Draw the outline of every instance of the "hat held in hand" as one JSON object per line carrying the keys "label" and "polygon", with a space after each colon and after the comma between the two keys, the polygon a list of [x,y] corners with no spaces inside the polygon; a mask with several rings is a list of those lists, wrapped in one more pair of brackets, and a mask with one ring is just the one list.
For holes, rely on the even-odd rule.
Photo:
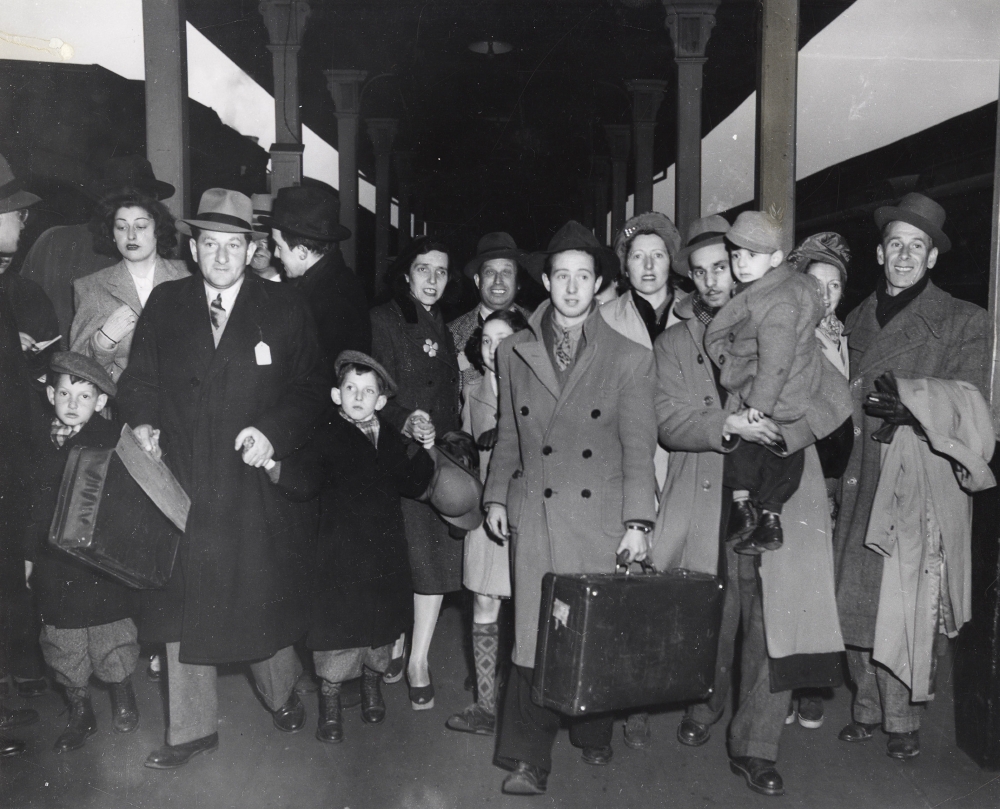
{"label": "hat held in hand", "polygon": [[473,530],[482,524],[484,517],[481,507],[482,485],[478,477],[478,451],[471,436],[461,431],[450,431],[437,439],[436,444],[428,451],[435,463],[435,472],[430,484],[419,500],[429,503],[447,523],[465,531]]}

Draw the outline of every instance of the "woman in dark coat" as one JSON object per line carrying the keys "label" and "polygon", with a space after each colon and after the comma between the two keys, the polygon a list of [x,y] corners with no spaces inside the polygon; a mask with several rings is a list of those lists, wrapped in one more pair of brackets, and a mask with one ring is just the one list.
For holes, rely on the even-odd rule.
{"label": "woman in dark coat", "polygon": [[[438,305],[451,279],[448,248],[427,238],[416,240],[390,270],[394,299],[372,310],[372,356],[388,370],[398,386],[398,393],[385,407],[380,416],[405,436],[421,441],[461,427],[459,403],[459,368],[454,345]],[[428,504],[403,499],[402,504],[413,579],[414,599],[414,622],[410,657],[407,672],[412,706],[416,711],[433,707],[433,691],[427,657],[444,594],[462,589],[463,544],[450,536],[447,525]],[[398,645],[393,659],[402,656]]]}

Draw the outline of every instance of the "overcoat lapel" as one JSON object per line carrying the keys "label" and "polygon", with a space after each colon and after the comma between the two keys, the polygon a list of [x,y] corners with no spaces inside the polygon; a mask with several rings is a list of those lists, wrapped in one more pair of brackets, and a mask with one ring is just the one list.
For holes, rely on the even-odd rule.
{"label": "overcoat lapel", "polygon": [[558,380],[542,338],[536,334],[536,340],[517,344],[514,348],[514,353],[518,354],[542,384],[557,401],[560,397],[560,388]]}
{"label": "overcoat lapel", "polygon": [[598,312],[593,312],[584,326],[584,333],[586,337],[586,344],[573,366],[558,399],[553,417],[553,421],[573,392],[575,388],[586,375],[596,356],[601,341],[599,335],[600,329],[606,325]]}
{"label": "overcoat lapel", "polygon": [[190,363],[199,370],[203,377],[207,372],[216,352],[212,331],[206,295],[204,289],[204,281],[199,273],[187,279],[182,305],[182,311],[178,313],[178,321],[184,325],[185,351]]}
{"label": "overcoat lapel", "polygon": [[[119,262],[111,268],[107,281],[108,290],[116,299],[129,306],[137,315],[141,314],[142,307],[133,281],[123,262]],[[159,267],[159,261],[156,266]]]}
{"label": "overcoat lapel", "polygon": [[[245,352],[252,346],[263,340],[263,334],[259,326],[258,308],[260,291],[249,277],[246,276],[234,303],[218,345],[215,349],[208,372],[209,378],[213,378],[224,371],[229,362],[241,352]],[[210,319],[207,303],[204,307],[204,319],[209,325],[209,337],[212,342]]]}
{"label": "overcoat lapel", "polygon": [[936,297],[937,288],[928,284],[928,288],[889,322],[886,327],[880,330],[875,319],[875,298],[871,299],[869,310],[860,319],[850,334],[857,352],[862,359],[857,369],[852,368],[852,376],[864,376],[875,368],[884,367],[900,355],[917,352],[933,337],[941,332],[940,325],[926,299]]}

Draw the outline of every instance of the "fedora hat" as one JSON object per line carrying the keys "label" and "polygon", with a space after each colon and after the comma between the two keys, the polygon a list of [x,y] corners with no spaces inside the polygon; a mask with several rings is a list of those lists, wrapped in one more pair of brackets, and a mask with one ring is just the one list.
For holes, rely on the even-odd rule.
{"label": "fedora hat", "polygon": [[198,211],[194,218],[177,220],[175,227],[183,235],[192,236],[192,227],[215,232],[234,233],[247,233],[251,239],[264,238],[267,234],[261,231],[255,231],[252,223],[253,215],[253,206],[250,198],[239,192],[218,188],[212,188],[205,191],[200,199]]}
{"label": "fedora hat", "polygon": [[24,190],[21,181],[14,177],[13,173],[6,159],[0,154],[0,213],[6,213],[26,208],[40,202],[41,198],[36,195]]}
{"label": "fedora hat", "polygon": [[345,364],[354,364],[368,366],[380,379],[382,386],[382,393],[388,398],[395,396],[398,387],[387,370],[371,356],[359,351],[347,349],[341,352],[336,358],[334,366],[334,374],[339,377],[341,369]]}
{"label": "fedora hat", "polygon": [[99,201],[106,196],[128,189],[133,189],[161,201],[172,197],[175,192],[175,187],[169,183],[156,179],[150,162],[146,158],[139,155],[127,155],[109,158],[102,167],[102,178],[90,184],[86,190],[89,196]]}
{"label": "fedora hat", "polygon": [[464,268],[464,275],[470,279],[479,272],[484,263],[493,259],[511,259],[524,268],[526,255],[524,251],[518,248],[513,238],[507,232],[492,232],[484,235],[478,242],[476,256],[467,263]]}
{"label": "fedora hat", "polygon": [[[478,454],[471,436],[460,431],[450,431],[439,438],[428,451],[435,463],[435,471],[427,490],[417,499],[429,503],[447,523],[465,531],[473,530],[482,524],[484,517],[481,505],[482,485],[477,475],[472,472],[472,464],[478,460]],[[464,458],[460,457],[455,450],[459,451]]]}
{"label": "fedora hat", "polygon": [[951,240],[942,230],[946,217],[946,213],[943,207],[930,198],[922,194],[914,192],[906,195],[894,206],[881,206],[874,211],[874,220],[880,231],[891,221],[903,221],[918,228],[930,236],[940,255],[951,250]]}
{"label": "fedora hat", "polygon": [[255,227],[263,227],[261,220],[271,214],[273,201],[271,195],[267,193],[256,193],[251,195],[252,213],[253,216],[252,223]]}
{"label": "fedora hat", "polygon": [[690,277],[690,267],[688,261],[691,254],[701,248],[714,244],[723,244],[730,227],[728,221],[720,215],[716,214],[694,220],[689,226],[687,237],[683,247],[678,251],[675,262],[674,269],[684,276]]}
{"label": "fedora hat", "polygon": [[322,188],[314,186],[291,186],[279,189],[275,199],[270,217],[261,217],[261,225],[305,238],[331,242],[344,240],[350,238],[351,230],[339,224],[339,200]]}
{"label": "fedora hat", "polygon": [[540,283],[548,257],[557,253],[572,250],[587,252],[594,257],[596,274],[605,279],[614,279],[620,268],[617,256],[611,249],[601,244],[590,229],[575,220],[570,220],[555,233],[546,249],[532,253],[527,258],[525,266],[532,278]]}

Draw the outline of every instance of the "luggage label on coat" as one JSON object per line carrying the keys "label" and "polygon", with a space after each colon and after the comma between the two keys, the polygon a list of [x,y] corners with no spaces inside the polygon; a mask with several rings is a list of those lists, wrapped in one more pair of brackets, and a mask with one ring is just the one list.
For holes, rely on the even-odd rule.
{"label": "luggage label on coat", "polygon": [[265,342],[261,341],[255,346],[255,353],[256,363],[259,365],[270,365],[272,362],[270,350],[269,346]]}
{"label": "luggage label on coat", "polygon": [[553,599],[552,616],[555,622],[556,629],[561,625],[568,628],[568,623],[570,612],[570,605],[557,598]]}

